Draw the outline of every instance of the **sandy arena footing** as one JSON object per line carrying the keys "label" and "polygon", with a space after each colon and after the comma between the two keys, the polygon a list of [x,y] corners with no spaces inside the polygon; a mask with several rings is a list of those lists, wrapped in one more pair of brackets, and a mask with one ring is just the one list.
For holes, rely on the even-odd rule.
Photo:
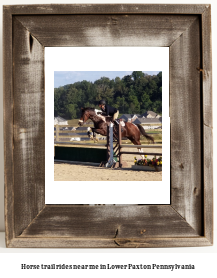
{"label": "sandy arena footing", "polygon": [[94,166],[82,165],[76,165],[68,163],[63,163],[55,162],[54,167],[54,180],[57,181],[162,181],[162,172],[136,171],[129,168],[118,169],[104,168]]}

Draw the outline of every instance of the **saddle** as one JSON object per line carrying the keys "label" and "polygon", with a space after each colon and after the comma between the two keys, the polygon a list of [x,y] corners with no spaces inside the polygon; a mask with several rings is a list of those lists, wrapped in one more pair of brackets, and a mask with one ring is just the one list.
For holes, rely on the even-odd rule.
{"label": "saddle", "polygon": [[123,127],[125,126],[125,122],[120,118],[113,121],[115,123],[116,121],[117,124],[121,124],[122,128]]}
{"label": "saddle", "polygon": [[115,123],[113,124],[117,126],[120,124],[121,126],[121,132],[123,132],[125,128],[125,122],[120,118],[118,119],[117,119],[111,122]]}

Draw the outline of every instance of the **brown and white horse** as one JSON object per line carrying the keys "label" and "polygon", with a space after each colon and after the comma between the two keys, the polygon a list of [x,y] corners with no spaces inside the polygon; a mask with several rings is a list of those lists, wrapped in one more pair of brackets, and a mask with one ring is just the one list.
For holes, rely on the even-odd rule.
{"label": "brown and white horse", "polygon": [[[108,123],[112,121],[112,117],[104,117],[100,114],[97,114],[97,110],[93,108],[81,108],[81,113],[82,111],[81,117],[78,123],[80,127],[81,126],[89,119],[93,121],[94,125],[94,129],[93,127],[92,130],[93,134],[96,133],[106,136],[107,134],[107,129]],[[153,137],[147,134],[144,129],[140,124],[134,124],[129,122],[125,122],[125,126],[122,127],[122,129],[121,138],[126,137],[135,145],[141,145],[140,138],[141,133],[144,137],[145,136],[148,141],[152,141],[153,144],[155,142],[154,141]],[[142,148],[138,148],[140,153],[142,152]]]}

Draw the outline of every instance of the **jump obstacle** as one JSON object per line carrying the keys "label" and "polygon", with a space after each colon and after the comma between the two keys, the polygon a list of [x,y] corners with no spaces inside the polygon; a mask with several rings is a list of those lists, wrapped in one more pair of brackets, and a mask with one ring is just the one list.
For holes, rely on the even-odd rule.
{"label": "jump obstacle", "polygon": [[[121,131],[121,124],[115,125],[111,122],[107,129],[106,144],[83,143],[67,142],[61,142],[60,139],[61,139],[58,135],[58,126],[56,129],[55,148],[55,160],[61,161],[61,160],[78,162],[91,163],[99,163],[98,165],[102,167],[120,168],[128,166],[123,160],[123,155],[126,154],[139,155],[138,151],[136,152],[123,151],[123,148],[163,148],[160,146],[136,145],[132,145],[122,144]],[[146,155],[162,155],[162,153],[155,153],[145,152]],[[85,128],[84,132],[88,130]],[[67,145],[66,147],[61,145]],[[71,147],[67,147],[68,145]]]}
{"label": "jump obstacle", "polygon": [[[140,149],[145,147],[146,148],[150,148],[150,147],[151,146],[137,145],[124,145],[122,144],[121,129],[121,125],[120,123],[116,125],[115,125],[111,122],[107,128],[107,145],[106,143],[107,151],[107,161],[102,161],[100,165],[100,167],[123,168],[121,167],[126,166],[127,166],[126,162],[123,162],[122,155],[125,154],[129,154],[138,155],[138,152],[136,152],[122,151],[123,148],[135,148]],[[158,156],[156,155],[162,156],[162,153],[153,153],[148,152],[144,153],[147,155],[151,155]],[[154,148],[163,148],[160,146],[156,146]],[[151,148],[152,148],[154,147],[152,145]]]}
{"label": "jump obstacle", "polygon": [[[106,139],[99,142],[103,143],[90,143],[90,139],[86,136],[89,128],[88,126],[84,127],[80,127],[76,128],[70,125],[55,125],[54,128],[54,159],[56,162],[67,161],[73,163],[83,164],[83,163],[92,165],[99,166],[102,160],[107,160]],[[73,142],[71,137],[79,138],[81,140],[74,140]]]}

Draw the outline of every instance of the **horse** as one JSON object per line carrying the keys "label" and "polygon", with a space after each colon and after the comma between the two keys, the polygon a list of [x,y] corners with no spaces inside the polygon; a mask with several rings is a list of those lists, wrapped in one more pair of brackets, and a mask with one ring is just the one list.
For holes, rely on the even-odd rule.
{"label": "horse", "polygon": [[[81,126],[89,119],[94,123],[94,128],[92,128],[93,135],[95,133],[97,133],[106,136],[107,134],[107,127],[110,122],[112,122],[112,117],[105,117],[100,114],[103,112],[97,112],[100,111],[93,108],[88,107],[86,108],[81,108],[81,117],[79,120],[78,125]],[[146,133],[143,127],[139,124],[134,124],[129,122],[125,122],[125,126],[122,126],[121,137],[126,137],[135,145],[141,145],[140,138],[141,133],[148,141],[152,141],[153,144],[154,142],[154,138]],[[139,153],[143,153],[142,149],[138,147]],[[144,159],[144,155],[141,155],[143,159]]]}

